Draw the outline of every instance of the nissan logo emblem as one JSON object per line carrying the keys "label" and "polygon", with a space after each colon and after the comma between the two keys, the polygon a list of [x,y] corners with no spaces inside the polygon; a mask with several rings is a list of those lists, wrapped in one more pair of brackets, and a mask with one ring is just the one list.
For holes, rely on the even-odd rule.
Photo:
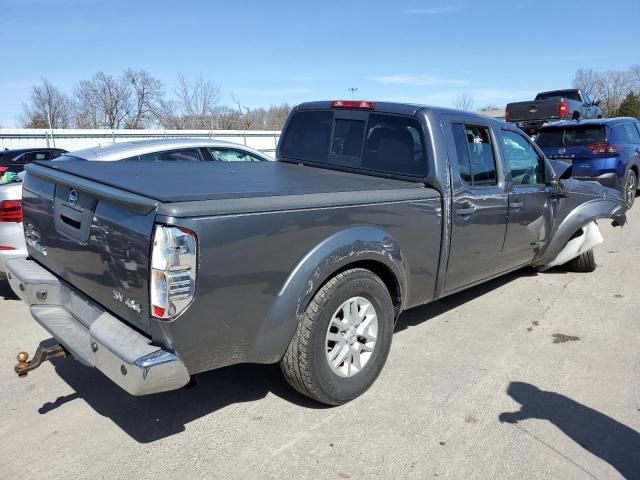
{"label": "nissan logo emblem", "polygon": [[75,205],[77,202],[79,197],[78,193],[75,189],[71,189],[70,193],[69,191],[68,201],[71,205]]}
{"label": "nissan logo emblem", "polygon": [[562,155],[563,154],[567,151],[566,150],[565,148],[560,148],[558,151],[558,153]]}

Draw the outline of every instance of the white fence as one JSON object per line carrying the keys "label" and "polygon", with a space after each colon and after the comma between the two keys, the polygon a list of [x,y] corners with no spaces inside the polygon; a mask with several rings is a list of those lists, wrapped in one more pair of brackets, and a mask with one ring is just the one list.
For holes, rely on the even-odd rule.
{"label": "white fence", "polygon": [[0,149],[6,149],[41,147],[55,147],[65,149],[70,151],[119,142],[156,138],[197,138],[201,139],[214,138],[241,144],[248,146],[274,156],[277,143],[280,135],[280,131],[206,130],[146,130],[64,129],[20,129],[0,128]]}

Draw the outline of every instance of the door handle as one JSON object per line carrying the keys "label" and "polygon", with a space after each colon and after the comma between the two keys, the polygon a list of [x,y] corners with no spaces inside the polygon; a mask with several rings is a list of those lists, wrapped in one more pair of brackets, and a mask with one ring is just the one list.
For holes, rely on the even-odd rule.
{"label": "door handle", "polygon": [[472,203],[468,201],[465,202],[461,204],[459,204],[455,210],[456,215],[465,216],[467,216],[473,214],[476,210],[476,206]]}
{"label": "door handle", "polygon": [[517,209],[522,208],[524,205],[524,201],[522,201],[517,199],[511,202],[510,203],[510,207]]}

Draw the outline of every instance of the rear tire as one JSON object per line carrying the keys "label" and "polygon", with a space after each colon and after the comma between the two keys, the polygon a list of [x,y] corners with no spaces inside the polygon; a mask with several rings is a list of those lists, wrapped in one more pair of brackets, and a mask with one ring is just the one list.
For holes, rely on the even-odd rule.
{"label": "rear tire", "polygon": [[590,250],[586,252],[566,263],[565,266],[568,271],[575,272],[593,272],[597,266],[593,250]]}
{"label": "rear tire", "polygon": [[[281,369],[288,383],[300,393],[320,402],[330,405],[341,405],[361,395],[373,384],[384,366],[391,345],[395,315],[392,300],[388,290],[380,278],[368,270],[359,267],[338,274],[327,282],[316,294],[306,309],[288,348],[280,363]],[[373,321],[376,327],[372,331]]]}
{"label": "rear tire", "polygon": [[635,171],[630,169],[627,173],[625,180],[624,192],[625,194],[625,200],[629,209],[634,205],[635,199],[638,187],[638,180]]}

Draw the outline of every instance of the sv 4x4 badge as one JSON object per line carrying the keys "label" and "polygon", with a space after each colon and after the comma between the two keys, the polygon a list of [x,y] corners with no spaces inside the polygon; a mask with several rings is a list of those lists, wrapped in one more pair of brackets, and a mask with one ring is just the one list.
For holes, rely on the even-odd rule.
{"label": "sv 4x4 badge", "polygon": [[139,314],[141,313],[141,305],[133,299],[128,297],[125,300],[123,293],[117,289],[113,289],[112,294],[113,298],[117,301],[124,304],[125,306]]}

